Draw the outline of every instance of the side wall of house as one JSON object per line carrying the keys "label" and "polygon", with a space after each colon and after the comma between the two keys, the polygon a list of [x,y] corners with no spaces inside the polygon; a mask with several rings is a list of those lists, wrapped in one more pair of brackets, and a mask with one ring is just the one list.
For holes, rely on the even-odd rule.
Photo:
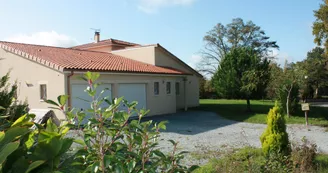
{"label": "side wall of house", "polygon": [[[156,115],[172,113],[176,113],[176,105],[177,99],[175,91],[175,81],[182,81],[183,78],[178,76],[164,76],[148,75],[126,74],[100,74],[100,78],[99,78],[98,82],[102,83],[111,84],[111,89],[112,89],[111,93],[113,98],[118,97],[118,90],[119,84],[124,84],[128,83],[133,84],[146,84],[146,109],[150,109],[149,115]],[[87,85],[85,82],[78,79],[81,74],[75,74],[71,79],[71,85],[85,83],[87,87]],[[159,82],[159,95],[154,95],[154,82]],[[166,82],[171,82],[171,94],[166,94]],[[183,92],[178,96],[183,98]],[[180,86],[181,91],[182,86]]]}
{"label": "side wall of house", "polygon": [[133,48],[121,50],[113,51],[111,53],[119,55],[135,60],[150,64],[155,65],[155,50],[154,52],[155,47],[153,46],[149,46],[147,47]]}
{"label": "side wall of house", "polygon": [[[65,94],[64,79],[64,74],[58,71],[52,69],[43,65],[39,64],[24,57],[6,51],[0,48],[0,58],[3,60],[0,60],[0,76],[4,76],[10,70],[10,83],[13,84],[17,81],[18,89],[18,101],[27,101],[30,109],[47,109],[50,105],[46,103],[40,99],[40,84],[46,84],[47,90],[47,99],[57,100],[57,96]],[[64,118],[62,114],[55,111],[57,118],[62,119]]]}
{"label": "side wall of house", "polygon": [[[171,55],[163,51],[159,48],[155,48],[155,65],[159,66],[168,67],[174,68],[188,73],[194,73],[189,69],[187,68],[179,62],[173,59]],[[199,106],[199,77],[194,74],[187,77],[186,86],[187,92],[186,90],[187,99],[187,103],[188,107],[194,107]],[[180,104],[177,105],[178,108],[182,108]],[[185,91],[180,91],[183,92]]]}

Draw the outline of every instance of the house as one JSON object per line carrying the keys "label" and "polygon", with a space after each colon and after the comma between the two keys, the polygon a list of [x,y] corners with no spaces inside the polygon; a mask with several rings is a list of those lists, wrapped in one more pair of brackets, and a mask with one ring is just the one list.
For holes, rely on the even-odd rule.
{"label": "house", "polygon": [[[70,48],[66,48],[8,42],[0,41],[0,76],[11,70],[11,81],[16,80],[19,89],[18,94],[18,100],[27,100],[31,109],[46,109],[50,106],[42,100],[47,99],[56,100],[57,96],[64,94],[70,95],[68,106],[82,109],[86,109],[90,108],[90,104],[80,99],[89,99],[84,90],[86,86],[85,82],[78,78],[87,71],[93,71],[101,73],[99,82],[103,83],[98,88],[101,89],[108,88],[104,94],[111,98],[124,96],[128,101],[138,101],[138,108],[145,108],[150,110],[149,115],[155,115],[173,113],[180,109],[186,109],[190,107],[195,107],[199,105],[199,80],[202,76],[159,44],[147,45],[142,45],[114,39],[100,40],[100,32],[95,32],[95,42],[77,46]],[[58,119],[64,119],[64,115],[56,110],[55,112]]]}

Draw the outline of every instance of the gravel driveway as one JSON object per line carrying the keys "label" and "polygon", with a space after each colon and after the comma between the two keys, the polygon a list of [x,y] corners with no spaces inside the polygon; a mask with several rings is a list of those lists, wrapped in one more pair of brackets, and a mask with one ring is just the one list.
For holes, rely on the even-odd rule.
{"label": "gravel driveway", "polygon": [[[219,148],[227,147],[238,148],[245,146],[249,146],[260,147],[261,145],[259,138],[267,125],[261,124],[255,124],[231,121],[223,118],[212,112],[188,111],[189,112],[184,112],[168,115],[150,117],[147,119],[151,119],[157,122],[158,121],[168,120],[170,124],[167,124],[167,130],[162,132],[160,145],[164,150],[173,149],[166,141],[172,139],[179,142],[180,149],[185,151],[194,152],[200,150],[200,148],[204,148],[216,150]],[[327,133],[324,128],[313,126],[309,126],[309,129],[306,129],[305,125],[288,125],[287,130],[290,140],[294,142],[300,142],[303,137],[317,144],[319,152],[328,153],[328,138]]]}

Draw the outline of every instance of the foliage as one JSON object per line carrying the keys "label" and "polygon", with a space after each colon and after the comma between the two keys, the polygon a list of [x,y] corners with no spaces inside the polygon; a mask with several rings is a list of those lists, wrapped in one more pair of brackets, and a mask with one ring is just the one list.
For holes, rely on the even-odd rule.
{"label": "foliage", "polygon": [[309,52],[307,54],[307,58],[301,63],[303,63],[303,67],[306,73],[307,79],[306,78],[306,83],[311,86],[315,90],[314,97],[317,98],[319,97],[319,88],[323,88],[323,87],[327,86],[328,77],[328,72],[327,68],[326,63],[328,60],[323,56],[324,54],[324,49],[320,47],[316,47]]}
{"label": "foliage", "polygon": [[208,74],[215,74],[218,69],[219,64],[222,58],[226,56],[232,49],[240,47],[250,47],[259,53],[266,56],[268,52],[273,49],[279,48],[275,41],[269,41],[270,37],[268,37],[262,29],[251,21],[245,22],[240,18],[234,18],[231,23],[224,26],[223,24],[219,23],[212,28],[209,32],[207,32],[203,39],[205,43],[204,49],[201,53],[202,55],[202,59],[197,68],[203,73]]}
{"label": "foliage", "polygon": [[17,91],[18,89],[16,83],[10,86],[8,83],[10,78],[9,75],[10,75],[9,71],[6,75],[0,78],[0,105],[3,109],[0,109],[0,114],[3,118],[0,119],[0,130],[4,130],[10,126],[10,122],[14,122],[16,120],[22,115],[26,114],[27,112],[28,105],[25,101],[25,103],[19,103],[16,99]]}
{"label": "foliage", "polygon": [[15,173],[22,172],[52,172],[59,171],[63,168],[61,166],[65,160],[61,160],[63,154],[67,152],[73,142],[73,139],[64,137],[68,131],[70,129],[64,125],[58,128],[51,120],[48,120],[46,128],[39,124],[31,122],[35,115],[26,114],[15,121],[7,131],[0,133],[0,172],[7,173],[11,172]]}
{"label": "foliage", "polygon": [[314,42],[319,46],[323,45],[325,47],[326,53],[327,55],[328,45],[328,39],[327,41],[328,35],[328,0],[323,0],[323,3],[321,4],[319,9],[314,11],[314,15],[316,19],[313,23],[312,30],[313,28],[312,32],[315,37]]}
{"label": "foliage", "polygon": [[276,63],[272,62],[271,61],[269,66],[270,72],[270,79],[266,89],[266,95],[267,99],[274,100],[278,99],[280,97],[276,94],[279,93],[279,89],[280,83],[278,81],[280,77],[281,77],[283,73],[283,69],[279,67],[280,66]]}
{"label": "foliage", "polygon": [[278,107],[278,102],[276,102],[274,107],[269,111],[267,118],[267,127],[261,136],[260,139],[262,146],[263,153],[267,156],[278,154],[282,154],[282,156],[284,156],[288,155],[290,150],[289,147],[288,135],[286,131],[286,127],[285,120],[281,114],[281,111],[279,105]]}
{"label": "foliage", "polygon": [[207,98],[217,98],[217,92],[216,94],[214,87],[213,89],[211,81],[204,78],[203,78],[201,79],[200,80],[199,86],[200,92],[199,90],[200,94],[200,98],[202,99]]}
{"label": "foliage", "polygon": [[316,172],[324,173],[328,172],[328,155],[317,155],[317,154],[313,157],[313,149],[314,144],[307,145],[307,147],[303,147],[304,144],[294,146],[290,157],[277,154],[273,154],[269,157],[265,156],[260,148],[255,148],[247,147],[235,150],[224,155],[211,160],[205,165],[197,169],[194,173],[201,173],[205,172],[208,173],[227,172],[231,173],[250,172],[276,173],[289,172],[301,173]]}
{"label": "foliage", "polygon": [[[75,140],[80,146],[74,156],[74,166],[76,170],[82,170],[86,172],[190,172],[198,167],[194,166],[189,168],[182,166],[180,162],[185,152],[177,152],[177,143],[171,140],[173,148],[172,153],[166,154],[159,150],[158,145],[159,129],[166,129],[165,122],[161,122],[157,124],[150,121],[141,121],[142,117],[149,111],[136,109],[137,102],[128,103],[122,98],[115,99],[111,101],[106,97],[102,97],[103,92],[96,96],[96,90],[99,84],[95,82],[99,78],[99,73],[93,73],[87,72],[83,77],[89,84],[86,90],[85,90],[92,100],[89,109],[84,112],[73,109],[65,112],[69,123],[76,125],[75,133],[80,140]],[[46,101],[61,109],[67,99],[67,96],[61,96],[57,103],[51,100]],[[128,109],[127,111],[120,111],[120,104],[124,104]],[[138,120],[129,120],[132,115],[137,115]],[[106,106],[102,106],[106,103]],[[88,122],[85,124],[82,122]]]}
{"label": "foliage", "polygon": [[284,70],[281,76],[277,76],[274,82],[279,83],[277,92],[278,91],[277,95],[280,102],[282,106],[284,113],[286,113],[289,118],[290,114],[295,112],[294,111],[298,108],[297,107],[299,100],[299,87],[302,83],[304,80],[304,72],[300,66],[299,64],[290,64],[286,61],[285,63]]}
{"label": "foliage", "polygon": [[265,160],[262,153],[260,149],[253,148],[249,147],[245,147],[245,148],[240,149],[227,154],[223,157],[219,159],[213,159],[207,164],[201,167],[194,172],[197,173],[204,173],[204,172],[208,173],[229,172],[234,172],[236,173],[248,171],[246,172],[260,172],[261,170],[261,165],[263,165],[265,161]]}
{"label": "foliage", "polygon": [[292,145],[291,160],[292,158],[294,167],[297,171],[298,172],[313,172],[319,168],[318,162],[317,164],[315,160],[315,159],[317,156],[317,148],[316,144],[310,142],[305,138],[303,138],[301,144],[296,144]]}
{"label": "foliage", "polygon": [[256,51],[251,48],[238,48],[231,50],[231,52],[225,55],[225,56],[220,63],[218,71],[215,74],[212,79],[213,84],[220,97],[231,99],[246,99],[248,104],[248,110],[250,110],[249,100],[256,98],[262,98],[265,94],[265,90],[269,80],[269,61],[265,58],[260,56]]}

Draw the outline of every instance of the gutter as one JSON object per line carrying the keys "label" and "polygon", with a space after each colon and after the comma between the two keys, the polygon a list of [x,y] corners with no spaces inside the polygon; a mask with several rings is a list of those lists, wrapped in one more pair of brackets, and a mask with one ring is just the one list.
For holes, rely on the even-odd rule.
{"label": "gutter", "polygon": [[70,82],[71,84],[70,80],[73,75],[74,75],[74,71],[70,71],[70,74],[67,75],[67,81],[66,86],[67,84],[66,88],[67,86],[67,95],[69,96],[68,99],[68,107],[70,110],[71,106],[71,87]]}

